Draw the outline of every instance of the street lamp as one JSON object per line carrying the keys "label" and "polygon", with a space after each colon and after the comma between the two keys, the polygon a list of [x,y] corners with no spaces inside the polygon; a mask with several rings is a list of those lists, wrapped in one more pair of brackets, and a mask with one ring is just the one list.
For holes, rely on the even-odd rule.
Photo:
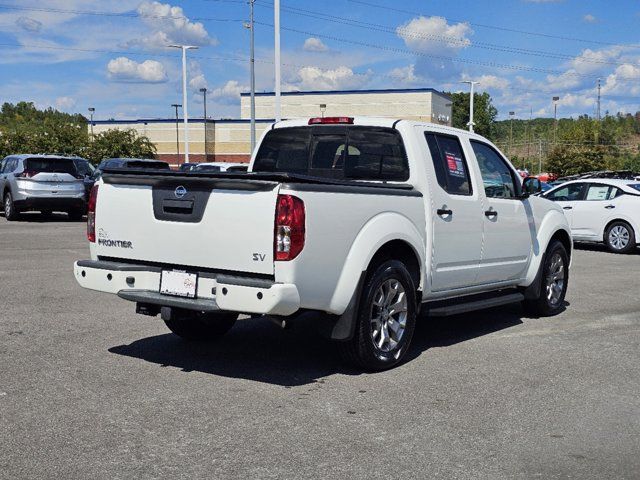
{"label": "street lamp", "polygon": [[509,149],[509,155],[512,156],[512,149],[513,129],[513,117],[515,114],[514,110],[509,112],[510,122],[510,130]]}
{"label": "street lamp", "polygon": [[206,100],[207,88],[203,87],[198,90],[203,94],[203,99],[204,113],[203,111],[204,119],[204,145],[205,163],[208,159],[207,140],[207,105]]}
{"label": "street lamp", "polygon": [[182,78],[183,100],[184,133],[185,149],[185,163],[189,163],[189,147],[188,128],[187,83],[186,55],[186,51],[192,49],[197,49],[197,46],[183,45],[168,45],[168,47],[181,49],[182,55]]}
{"label": "street lamp", "polygon": [[475,127],[474,118],[474,86],[480,83],[476,81],[463,81],[459,83],[470,84],[470,107],[468,127],[470,132],[474,132],[474,125]]}
{"label": "street lamp", "polygon": [[325,104],[320,104],[319,107],[320,107],[321,117],[324,117],[326,111],[327,105]]}
{"label": "street lamp", "polygon": [[93,117],[95,110],[95,108],[93,107],[89,107],[88,110],[90,113],[90,126],[91,134],[92,140],[94,135],[93,126]]}
{"label": "street lamp", "polygon": [[172,104],[171,106],[175,108],[175,114],[176,136],[176,140],[177,158],[177,162],[180,163],[179,160],[179,154],[180,156],[179,149],[179,122],[178,109],[182,107],[182,105],[178,104]]}
{"label": "street lamp", "polygon": [[244,24],[244,27],[250,30],[250,138],[251,154],[255,148],[256,140],[255,109],[255,36],[254,7],[255,0],[249,0],[250,10],[250,17],[249,22]]}
{"label": "street lamp", "polygon": [[561,97],[557,96],[552,97],[552,98],[554,105],[554,136],[553,141],[554,145],[556,144],[557,126],[557,103]]}

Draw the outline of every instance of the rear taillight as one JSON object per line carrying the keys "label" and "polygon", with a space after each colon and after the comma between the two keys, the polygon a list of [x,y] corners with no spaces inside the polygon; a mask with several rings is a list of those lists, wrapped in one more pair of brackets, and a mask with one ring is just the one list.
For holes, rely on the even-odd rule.
{"label": "rear taillight", "polygon": [[87,237],[90,242],[95,242],[96,238],[95,233],[95,215],[97,199],[99,185],[95,184],[92,188],[90,194],[88,203],[87,222]]}
{"label": "rear taillight", "polygon": [[304,247],[305,237],[305,210],[303,201],[295,196],[289,195],[278,195],[276,209],[275,229],[274,240],[274,250],[275,260],[280,261],[288,261],[297,257]]}

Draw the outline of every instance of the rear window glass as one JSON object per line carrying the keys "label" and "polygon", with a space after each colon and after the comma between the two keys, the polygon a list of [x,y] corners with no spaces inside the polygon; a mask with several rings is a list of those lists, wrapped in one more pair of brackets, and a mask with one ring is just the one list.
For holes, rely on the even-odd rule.
{"label": "rear window glass", "polygon": [[74,162],[70,159],[56,158],[29,158],[24,161],[24,170],[27,171],[37,173],[66,173],[75,176],[77,172]]}
{"label": "rear window glass", "polygon": [[221,170],[220,166],[208,165],[200,165],[195,167],[191,170],[194,172],[220,172]]}
{"label": "rear window glass", "polygon": [[392,129],[376,127],[340,127],[300,127],[271,130],[262,142],[253,167],[253,172],[277,172],[297,174],[304,174],[322,177],[343,179],[404,181],[409,178],[408,164],[404,147],[399,133]]}
{"label": "rear window glass", "polygon": [[170,170],[168,163],[159,161],[158,162],[148,161],[130,161],[126,163],[128,168],[137,169],[159,169]]}
{"label": "rear window glass", "polygon": [[433,161],[437,179],[440,186],[449,193],[455,195],[471,195],[472,191],[469,173],[467,163],[458,138],[447,135],[430,133],[426,132],[425,135]]}

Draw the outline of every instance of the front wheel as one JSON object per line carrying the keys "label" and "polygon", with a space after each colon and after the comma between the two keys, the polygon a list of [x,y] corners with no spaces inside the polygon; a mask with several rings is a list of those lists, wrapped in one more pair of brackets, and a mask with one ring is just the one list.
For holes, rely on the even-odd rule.
{"label": "front wheel", "polygon": [[564,301],[567,291],[569,276],[569,258],[566,250],[563,244],[559,241],[553,241],[548,247],[543,260],[540,290],[537,298],[526,300],[524,305],[528,311],[538,316],[552,316],[561,312],[564,308]]}
{"label": "front wheel", "polygon": [[206,314],[202,313],[185,311],[179,312],[174,311],[172,318],[164,321],[168,328],[175,334],[188,341],[210,341],[220,338],[232,328],[238,318],[238,314],[230,313],[220,313]]}
{"label": "front wheel", "polygon": [[343,355],[351,363],[370,371],[378,371],[390,368],[401,362],[409,347],[415,327],[417,311],[415,283],[403,262],[391,260],[378,265],[365,282],[361,294],[353,339],[340,344]]}
{"label": "front wheel", "polygon": [[622,221],[615,221],[606,229],[604,241],[608,248],[611,252],[624,254],[629,253],[636,247],[636,241],[633,229],[630,225]]}

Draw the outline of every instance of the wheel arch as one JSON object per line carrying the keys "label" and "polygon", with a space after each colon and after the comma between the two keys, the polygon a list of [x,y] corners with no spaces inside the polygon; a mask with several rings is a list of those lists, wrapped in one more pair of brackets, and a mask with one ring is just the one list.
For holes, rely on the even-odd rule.
{"label": "wheel arch", "polygon": [[624,217],[617,217],[609,221],[605,226],[602,232],[602,240],[606,245],[606,233],[613,223],[622,222],[630,226],[631,230],[632,229],[637,242],[640,237],[640,231],[637,225],[633,222],[628,219]]}

